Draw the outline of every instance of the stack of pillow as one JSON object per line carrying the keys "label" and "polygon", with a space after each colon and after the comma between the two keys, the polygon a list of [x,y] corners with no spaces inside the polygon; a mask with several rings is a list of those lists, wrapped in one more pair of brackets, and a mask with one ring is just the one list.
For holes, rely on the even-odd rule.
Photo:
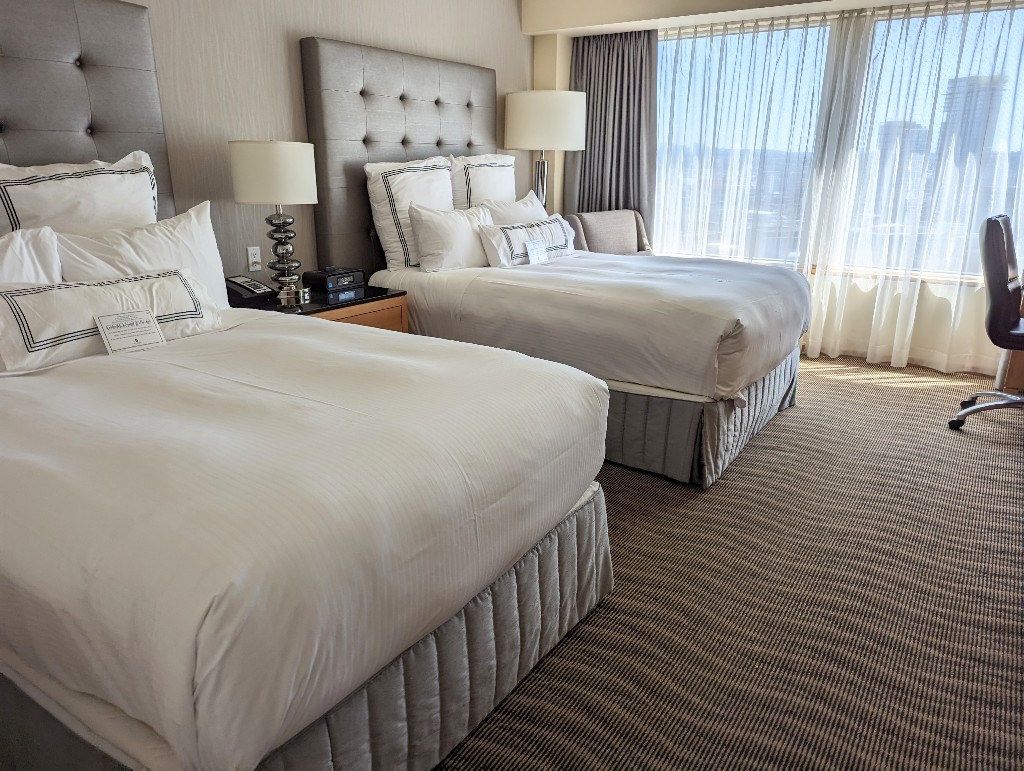
{"label": "stack of pillow", "polygon": [[522,200],[516,201],[514,156],[489,154],[476,156],[440,157],[403,163],[371,163],[364,166],[375,227],[390,270],[415,269],[430,272],[475,267],[511,267],[529,262],[527,241],[542,241],[549,258],[574,254],[573,230],[560,215],[549,215],[532,191]]}
{"label": "stack of pillow", "polygon": [[106,351],[95,324],[95,316],[142,308],[151,308],[167,341],[220,328],[220,310],[228,307],[222,263],[212,227],[208,201],[176,217],[157,222],[157,191],[153,165],[147,153],[137,151],[114,163],[59,164],[31,167],[0,166],[0,363],[0,371],[29,371]]}

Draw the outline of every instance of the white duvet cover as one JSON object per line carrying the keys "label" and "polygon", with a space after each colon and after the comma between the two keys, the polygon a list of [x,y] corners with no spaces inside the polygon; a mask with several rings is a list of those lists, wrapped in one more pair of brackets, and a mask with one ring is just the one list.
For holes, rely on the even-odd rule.
{"label": "white duvet cover", "polygon": [[587,489],[602,463],[607,402],[606,386],[580,371],[502,351],[269,312],[227,312],[234,328],[174,341],[148,352],[82,359],[29,375],[0,377],[0,654],[73,691],[90,694],[151,728],[168,743],[183,765],[207,768],[250,767],[335,704],[416,640],[444,621],[510,566],[560,520]]}
{"label": "white duvet cover", "polygon": [[408,291],[411,326],[416,333],[509,349],[574,366],[604,380],[692,394],[713,399],[728,399],[778,366],[796,347],[809,319],[809,285],[803,276],[789,269],[719,260],[636,255],[621,256],[582,252],[541,265],[525,265],[507,269],[475,268],[432,273],[409,270],[377,272],[369,283]]}

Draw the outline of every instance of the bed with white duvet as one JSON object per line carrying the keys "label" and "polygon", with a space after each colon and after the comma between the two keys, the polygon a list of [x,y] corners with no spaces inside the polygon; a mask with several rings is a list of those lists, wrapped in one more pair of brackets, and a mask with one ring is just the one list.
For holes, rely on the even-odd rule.
{"label": "bed with white duvet", "polygon": [[412,268],[378,272],[371,278],[374,285],[407,291],[412,330],[420,334],[505,348],[575,366],[622,390],[648,388],[706,400],[735,399],[748,386],[770,373],[791,355],[805,329],[809,313],[808,281],[795,271],[715,259],[697,259],[644,255],[609,255],[579,251],[543,264],[524,264],[509,268],[469,268],[432,272]]}
{"label": "bed with white duvet", "polygon": [[[611,390],[605,456],[610,460],[706,487],[718,480],[750,439],[778,412],[795,404],[800,340],[809,319],[809,287],[803,276],[787,269],[714,259],[677,258],[652,255],[611,255],[572,250],[570,241],[546,262],[486,267],[463,266],[449,270],[400,269],[375,272],[371,284],[407,291],[411,327],[416,333],[508,349],[574,366],[604,380]],[[557,215],[539,226],[555,233],[565,229]]]}
{"label": "bed with white duvet", "polygon": [[595,494],[592,481],[602,462],[607,392],[603,383],[574,369],[504,351],[266,312],[224,310],[222,328],[130,354],[89,356],[33,372],[0,376],[0,619],[0,670],[108,753],[136,767],[249,768],[350,694],[513,566],[581,501]]}

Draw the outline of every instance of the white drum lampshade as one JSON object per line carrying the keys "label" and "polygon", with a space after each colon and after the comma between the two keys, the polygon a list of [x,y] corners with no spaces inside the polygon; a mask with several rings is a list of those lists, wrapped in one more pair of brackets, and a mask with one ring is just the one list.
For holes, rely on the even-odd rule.
{"label": "white drum lampshade", "polygon": [[264,204],[268,205],[317,204],[317,195],[313,145],[309,143],[277,141],[230,141],[229,150],[235,202],[246,204]]}
{"label": "white drum lampshade", "polygon": [[548,90],[507,93],[505,104],[505,149],[538,150],[541,154],[535,165],[534,189],[542,203],[546,203],[547,171],[547,161],[544,156],[544,151],[573,151],[585,149],[586,121],[586,96],[585,92]]}
{"label": "white drum lampshade", "polygon": [[283,212],[282,205],[317,204],[317,192],[313,145],[309,143],[277,141],[229,141],[229,153],[235,201],[244,204],[273,205],[276,211],[265,219],[272,229],[267,234],[274,243],[272,250],[276,259],[267,264],[267,268],[275,272],[280,287],[278,297],[281,304],[292,309],[309,300],[309,291],[300,286],[297,270],[302,264],[294,258],[294,248],[291,242],[296,233],[291,229],[295,218]]}

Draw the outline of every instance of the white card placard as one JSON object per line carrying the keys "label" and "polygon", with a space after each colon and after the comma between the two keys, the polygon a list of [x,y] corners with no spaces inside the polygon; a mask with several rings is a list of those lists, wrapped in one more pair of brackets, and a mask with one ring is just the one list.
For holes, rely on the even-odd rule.
{"label": "white card placard", "polygon": [[165,343],[165,339],[152,310],[148,309],[127,311],[95,317],[98,329],[108,352],[112,354],[127,352],[149,348]]}
{"label": "white card placard", "polygon": [[542,239],[532,239],[525,242],[529,261],[530,264],[540,264],[547,263],[549,259],[545,241]]}

